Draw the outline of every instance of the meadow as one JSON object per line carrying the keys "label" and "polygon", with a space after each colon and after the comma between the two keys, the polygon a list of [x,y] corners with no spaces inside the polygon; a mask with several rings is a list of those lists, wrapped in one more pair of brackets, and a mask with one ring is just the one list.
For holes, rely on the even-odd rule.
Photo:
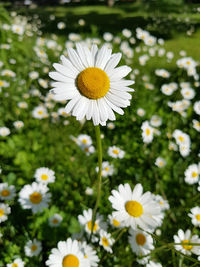
{"label": "meadow", "polygon": [[[0,175],[0,267],[46,266],[55,267],[86,267],[99,266],[130,267],[134,266],[161,267],[185,267],[200,266],[200,165],[199,161],[200,103],[200,5],[167,6],[163,7],[123,3],[110,8],[103,5],[95,6],[44,6],[15,7],[7,4],[0,5]],[[112,106],[116,117],[109,111],[113,120],[108,119],[99,112],[99,121],[94,114],[93,120],[85,118],[83,106],[79,106],[81,112],[65,109],[67,100],[58,88],[65,79],[55,74],[63,71],[56,63],[62,63],[65,68],[70,65],[65,60],[72,55],[77,43],[90,48],[95,44],[99,48],[104,47],[104,53],[122,53],[119,66],[125,65],[124,69],[125,75],[119,73],[116,84],[125,84],[119,77],[133,81],[124,86],[124,91],[118,91]],[[92,214],[98,195],[99,181],[102,177],[101,194],[96,217]],[[142,209],[133,210],[132,204],[140,204],[140,199],[147,199]],[[102,143],[103,166],[101,172],[101,154],[100,143]],[[118,102],[124,105],[124,115],[121,108],[117,107]],[[80,79],[76,77],[74,82],[77,87]],[[142,198],[142,187],[144,192],[150,191]],[[68,249],[73,246],[67,255],[64,251]],[[149,216],[144,218],[139,221],[139,216]]]}

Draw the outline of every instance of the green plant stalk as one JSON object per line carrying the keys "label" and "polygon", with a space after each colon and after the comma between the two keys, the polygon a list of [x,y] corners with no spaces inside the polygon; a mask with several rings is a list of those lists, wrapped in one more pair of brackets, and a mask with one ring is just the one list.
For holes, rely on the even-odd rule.
{"label": "green plant stalk", "polygon": [[93,210],[92,217],[92,221],[91,232],[89,240],[91,240],[93,234],[93,230],[95,222],[97,210],[100,202],[101,194],[102,176],[102,148],[101,139],[100,126],[98,125],[99,126],[95,126],[95,131],[97,144],[98,160],[98,167],[99,169],[97,179],[97,196],[95,206]]}

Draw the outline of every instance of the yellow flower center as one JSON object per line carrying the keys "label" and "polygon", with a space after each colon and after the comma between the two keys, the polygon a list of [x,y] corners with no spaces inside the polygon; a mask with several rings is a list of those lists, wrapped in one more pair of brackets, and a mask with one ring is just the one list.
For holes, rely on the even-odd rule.
{"label": "yellow flower center", "polygon": [[200,221],[200,214],[198,214],[195,216],[198,221]]}
{"label": "yellow flower center", "polygon": [[195,178],[198,176],[197,172],[192,172],[192,177]]}
{"label": "yellow flower center", "polygon": [[36,192],[32,193],[29,197],[30,201],[34,204],[39,204],[40,203],[42,199],[42,195],[40,194],[41,193]]}
{"label": "yellow flower center", "polygon": [[43,114],[43,111],[38,111],[38,114],[41,115]]}
{"label": "yellow flower center", "polygon": [[102,97],[105,96],[109,89],[110,85],[110,81],[107,75],[102,69],[95,67],[88,67],[79,74],[77,80],[77,84],[78,88],[82,94],[86,97],[90,99],[97,99]]}
{"label": "yellow flower center", "polygon": [[1,191],[1,195],[4,197],[6,197],[10,195],[10,191],[6,189],[5,189]]}
{"label": "yellow flower center", "polygon": [[79,267],[79,259],[74,255],[70,254],[66,256],[63,258],[62,264],[62,267]]}
{"label": "yellow flower center", "polygon": [[[92,229],[92,221],[89,221],[87,224],[89,230],[91,231]],[[98,227],[97,223],[95,221],[93,228],[93,232],[96,232]]]}
{"label": "yellow flower center", "polygon": [[142,234],[140,233],[136,235],[136,241],[138,245],[143,246],[145,244],[146,240],[146,237]]}
{"label": "yellow flower center", "polygon": [[106,167],[105,170],[108,171],[109,171],[109,167]]}
{"label": "yellow flower center", "polygon": [[120,222],[115,219],[113,219],[113,224],[116,228],[117,227],[120,225]]}
{"label": "yellow flower center", "polygon": [[181,136],[179,136],[178,138],[182,143],[184,140],[185,139]]}
{"label": "yellow flower center", "polygon": [[162,205],[165,203],[162,201],[160,201],[159,204]]}
{"label": "yellow flower center", "polygon": [[36,245],[32,245],[31,249],[33,252],[37,250],[37,246]]}
{"label": "yellow flower center", "polygon": [[105,236],[104,238],[103,236],[102,241],[103,246],[107,247],[109,244],[109,242],[107,238]]}
{"label": "yellow flower center", "polygon": [[141,204],[139,202],[135,201],[128,201],[127,203],[126,201],[125,208],[126,210],[129,215],[133,217],[140,217],[143,213],[143,208]]}
{"label": "yellow flower center", "polygon": [[0,216],[1,218],[4,214],[4,210],[2,209],[0,209]]}
{"label": "yellow flower center", "polygon": [[192,245],[189,245],[187,244],[191,242],[188,240],[184,240],[180,243],[182,243],[182,247],[186,250],[191,250],[192,249]]}
{"label": "yellow flower center", "polygon": [[87,144],[87,140],[85,139],[83,139],[82,142],[83,144]]}
{"label": "yellow flower center", "polygon": [[58,219],[54,218],[52,222],[55,224],[58,224],[59,220],[58,222]]}
{"label": "yellow flower center", "polygon": [[3,86],[4,84],[4,82],[2,81],[0,81],[0,86]]}
{"label": "yellow flower center", "polygon": [[14,265],[13,263],[11,267],[18,267],[18,264],[14,263]]}
{"label": "yellow flower center", "polygon": [[48,178],[49,177],[45,174],[42,174],[41,177],[42,180],[47,180]]}
{"label": "yellow flower center", "polygon": [[150,130],[148,129],[146,129],[146,134],[149,135],[150,135]]}
{"label": "yellow flower center", "polygon": [[119,150],[115,149],[113,151],[114,154],[118,155],[119,154]]}

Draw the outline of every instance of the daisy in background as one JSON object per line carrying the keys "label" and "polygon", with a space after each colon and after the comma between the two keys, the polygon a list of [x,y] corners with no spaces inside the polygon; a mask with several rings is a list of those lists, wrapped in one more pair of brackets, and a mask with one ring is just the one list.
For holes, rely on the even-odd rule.
{"label": "daisy in background", "polygon": [[98,265],[99,259],[95,250],[89,245],[84,241],[84,242],[80,243],[82,242],[79,243],[80,248],[83,253],[84,257],[88,263],[88,267],[97,267]]}
{"label": "daisy in background", "polygon": [[52,183],[55,181],[55,172],[52,170],[46,167],[43,167],[36,169],[34,176],[37,182],[45,184]]}
{"label": "daisy in background", "polygon": [[191,184],[198,183],[199,179],[199,166],[196,164],[192,164],[190,165],[189,165],[187,169],[186,169],[184,173],[185,177],[185,182],[189,184]]}
{"label": "daisy in background", "polygon": [[196,114],[200,115],[200,101],[196,101],[194,104],[193,108]]}
{"label": "daisy in background", "polygon": [[4,137],[9,135],[10,133],[10,129],[6,127],[0,127],[0,136]]}
{"label": "daisy in background", "polygon": [[199,132],[200,132],[200,121],[194,120],[192,121],[193,125],[193,128]]}
{"label": "daisy in background", "polygon": [[[92,227],[92,209],[88,209],[83,211],[83,215],[79,215],[78,218],[79,223],[85,227],[85,231],[89,234],[91,233]],[[95,234],[97,233],[102,229],[106,230],[107,229],[107,225],[104,221],[103,223],[103,216],[98,213],[97,212],[96,218],[93,229],[93,233]]]}
{"label": "daisy in background", "polygon": [[33,213],[41,212],[44,208],[47,208],[50,201],[51,195],[48,191],[49,190],[47,186],[41,183],[38,183],[34,182],[30,185],[25,185],[21,190],[19,193],[19,201],[23,209],[31,209]]}
{"label": "daisy in background", "polygon": [[130,226],[135,229],[139,226],[144,229],[154,229],[160,224],[161,218],[160,220],[161,211],[159,206],[154,200],[151,193],[147,192],[143,194],[143,188],[141,184],[137,184],[132,192],[130,185],[128,184],[122,185],[122,184],[118,186],[118,190],[112,190],[112,194],[109,198],[109,200],[112,204],[112,206],[116,211],[113,212],[113,215],[119,222],[124,224],[124,226]]}
{"label": "daisy in background", "polygon": [[37,108],[36,106],[32,112],[32,116],[37,119],[43,119],[48,117],[48,113],[46,108],[42,106],[38,106]]}
{"label": "daisy in background", "polygon": [[8,216],[11,212],[11,207],[10,209],[9,205],[2,203],[0,203],[0,223],[1,223],[7,220],[8,218]]}
{"label": "daisy in background", "polygon": [[25,252],[25,255],[29,257],[38,256],[42,250],[42,246],[41,242],[36,239],[32,240],[34,241],[30,240],[26,243],[26,244],[24,248]]}
{"label": "daisy in background", "polygon": [[[175,245],[175,249],[182,252],[182,253],[187,255],[191,255],[192,253],[196,255],[200,255],[200,240],[198,236],[196,235],[192,235],[190,230],[189,229],[184,233],[182,229],[179,229],[178,231],[178,235],[174,235],[174,242],[177,243],[181,243],[181,245]],[[199,246],[195,245],[191,245],[188,243],[199,243]]]}
{"label": "daisy in background", "polygon": [[125,112],[121,109],[130,105],[131,96],[129,92],[135,91],[129,87],[135,82],[122,79],[129,74],[131,70],[131,68],[127,66],[116,67],[121,58],[121,53],[113,54],[111,49],[106,48],[105,44],[99,51],[96,45],[92,45],[91,50],[86,46],[77,42],[75,51],[72,47],[67,49],[69,59],[64,56],[61,56],[61,64],[54,64],[55,72],[50,72],[49,76],[56,81],[51,84],[53,88],[51,91],[54,95],[54,100],[67,100],[69,101],[65,108],[66,112],[75,116],[77,120],[82,120],[85,116],[87,120],[92,120],[95,126],[99,124],[105,125],[107,120],[115,120],[114,111],[122,115]]}
{"label": "daisy in background", "polygon": [[56,213],[48,219],[49,226],[54,227],[58,227],[61,223],[63,219],[63,217],[59,214]]}
{"label": "daisy in background", "polygon": [[162,118],[157,115],[153,115],[150,120],[150,124],[154,127],[158,127],[161,126],[162,122]]}
{"label": "daisy in background", "polygon": [[107,252],[112,253],[112,246],[114,243],[114,239],[112,238],[110,233],[108,233],[105,231],[101,229],[100,232],[100,238],[99,245],[103,246],[103,247]]}
{"label": "daisy in background", "polygon": [[188,215],[191,219],[192,220],[192,224],[195,226],[199,226],[200,228],[200,207],[198,206],[195,207],[191,209],[189,214]]}
{"label": "daisy in background", "polygon": [[164,211],[169,209],[170,207],[168,202],[165,198],[164,200],[163,197],[159,195],[156,195],[152,194],[153,197],[156,202],[160,205],[161,211]]}
{"label": "daisy in background", "polygon": [[[102,177],[112,176],[114,172],[114,167],[111,163],[110,165],[109,162],[105,161],[103,162],[102,163]],[[97,165],[96,170],[97,173],[99,171],[99,167]]]}
{"label": "daisy in background", "polygon": [[124,151],[119,148],[115,146],[111,146],[113,147],[109,147],[108,150],[108,155],[114,158],[120,158],[120,159],[124,157],[125,153]]}
{"label": "daisy in background", "polygon": [[112,215],[108,215],[108,217],[110,224],[112,227],[119,228],[123,227],[123,224],[121,223],[117,220],[116,219],[113,215],[112,213]]}
{"label": "daisy in background", "polygon": [[10,186],[6,183],[0,183],[0,200],[11,200],[15,197],[16,193],[15,186],[11,185]]}
{"label": "daisy in background", "polygon": [[69,238],[65,241],[59,241],[57,245],[57,248],[52,249],[48,259],[46,262],[46,265],[52,267],[73,267],[71,266],[78,267],[88,267],[88,262],[83,253],[81,249],[77,240],[73,240]]}
{"label": "daisy in background", "polygon": [[147,263],[146,267],[162,267],[162,265],[160,263],[152,261],[149,261],[149,263]]}
{"label": "daisy in background", "polygon": [[24,267],[24,263],[25,264],[22,260],[23,259],[18,258],[16,259],[11,263],[6,265],[8,267]]}
{"label": "daisy in background", "polygon": [[166,165],[166,161],[161,157],[158,157],[155,162],[155,165],[160,168],[164,167]]}
{"label": "daisy in background", "polygon": [[20,129],[24,127],[24,125],[23,121],[15,121],[13,124],[16,129]]}
{"label": "daisy in background", "polygon": [[92,145],[92,140],[90,136],[83,134],[82,134],[78,136],[76,140],[78,145],[82,147],[88,147]]}
{"label": "daisy in background", "polygon": [[154,128],[151,127],[148,121],[144,121],[146,122],[143,122],[141,127],[142,131],[142,136],[144,144],[145,143],[151,143],[153,139]]}
{"label": "daisy in background", "polygon": [[129,234],[130,234],[128,239],[132,249],[132,251],[136,253],[136,255],[141,256],[142,256],[146,255],[150,253],[150,251],[154,249],[153,242],[153,238],[148,234],[140,230],[134,230],[130,228],[129,230]]}

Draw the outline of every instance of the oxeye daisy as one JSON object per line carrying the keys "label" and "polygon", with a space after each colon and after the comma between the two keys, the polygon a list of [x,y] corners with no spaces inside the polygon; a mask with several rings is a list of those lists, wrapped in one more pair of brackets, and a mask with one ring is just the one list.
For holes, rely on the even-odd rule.
{"label": "oxeye daisy", "polygon": [[25,264],[20,258],[15,259],[12,263],[5,265],[8,267],[24,267],[24,263]]}
{"label": "oxeye daisy", "polygon": [[10,134],[10,129],[6,127],[0,127],[0,136],[4,136],[2,137],[7,136]]}
{"label": "oxeye daisy", "polygon": [[[112,164],[108,164],[110,163],[106,161],[102,163],[102,177],[112,176],[114,172],[114,166]],[[99,167],[96,167],[96,172],[97,172],[99,171]]]}
{"label": "oxeye daisy", "polygon": [[154,129],[150,126],[148,121],[144,121],[146,122],[143,122],[141,127],[142,131],[142,135],[143,141],[144,143],[148,143],[152,142],[153,138]]}
{"label": "oxeye daisy", "polygon": [[123,224],[121,223],[117,220],[116,219],[113,215],[108,215],[108,218],[111,226],[118,228],[123,227]]}
{"label": "oxeye daisy", "polygon": [[11,209],[10,209],[9,205],[2,203],[0,203],[0,223],[6,221],[8,217],[7,215],[11,213]]}
{"label": "oxeye daisy", "polygon": [[151,252],[149,251],[154,249],[153,242],[153,240],[151,236],[148,234],[140,230],[134,230],[130,228],[129,233],[129,242],[131,246],[132,250],[132,251],[136,253],[136,255],[141,256],[146,255],[150,253]]}
{"label": "oxeye daisy", "polygon": [[153,197],[156,202],[160,205],[161,211],[164,211],[169,209],[169,204],[167,200],[163,199],[163,197],[159,195],[154,195],[152,194]]}
{"label": "oxeye daisy", "polygon": [[190,164],[184,173],[185,177],[185,182],[189,184],[191,184],[198,183],[199,179],[199,168],[197,164],[191,164],[191,166]]}
{"label": "oxeye daisy", "polygon": [[107,231],[101,230],[100,231],[100,239],[99,243],[102,247],[103,246],[104,249],[110,253],[112,253],[112,248],[111,248],[114,243],[114,239],[111,236],[111,234],[106,232]]}
{"label": "oxeye daisy", "polygon": [[[181,251],[183,254],[190,255],[193,253],[193,254],[200,255],[200,240],[198,236],[197,235],[193,235],[192,237],[191,231],[189,229],[184,233],[185,232],[181,229],[178,230],[178,235],[174,235],[174,242],[177,243],[182,243],[179,245],[175,245],[175,249]],[[198,245],[192,245],[188,243],[199,243],[199,247]]]}
{"label": "oxeye daisy", "polygon": [[56,213],[55,215],[54,213],[54,215],[50,217],[48,221],[50,226],[53,227],[58,227],[61,223],[63,219],[64,218],[60,215]]}
{"label": "oxeye daisy", "polygon": [[52,170],[46,167],[43,167],[36,169],[34,176],[37,182],[45,184],[52,183],[55,181],[55,172]]}
{"label": "oxeye daisy", "polygon": [[0,199],[3,200],[10,200],[14,198],[16,194],[15,192],[15,188],[12,184],[10,187],[7,183],[1,183],[0,186]]}
{"label": "oxeye daisy", "polygon": [[159,157],[158,157],[155,162],[155,165],[160,168],[164,167],[166,164],[166,162],[163,158]]}
{"label": "oxeye daisy", "polygon": [[[83,215],[79,215],[78,218],[80,224],[84,226],[85,226],[85,231],[89,234],[91,233],[92,225],[92,209],[88,209],[83,211]],[[106,229],[107,227],[106,223],[103,222],[103,216],[97,213],[95,223],[94,222],[93,232],[94,234],[99,232],[101,228]]]}
{"label": "oxeye daisy", "polygon": [[113,212],[113,214],[118,221],[123,223],[126,226],[130,226],[134,229],[136,229],[138,225],[144,229],[153,229],[160,224],[161,216],[161,211],[159,205],[154,201],[152,196],[150,192],[143,193],[143,189],[141,184],[137,184],[132,192],[129,184],[122,185],[122,184],[118,186],[118,190],[112,190],[112,194],[109,198],[109,200],[112,204],[112,206],[116,211]]}
{"label": "oxeye daisy", "polygon": [[25,255],[29,257],[38,256],[40,253],[42,249],[42,247],[41,242],[35,239],[32,241],[33,240],[29,240],[26,244],[24,248],[25,252]]}
{"label": "oxeye daisy", "polygon": [[48,117],[48,113],[46,108],[42,106],[38,106],[37,108],[36,106],[32,112],[32,116],[35,118],[40,119],[46,118]]}
{"label": "oxeye daisy", "polygon": [[46,265],[52,267],[88,267],[88,263],[86,259],[85,259],[77,240],[73,240],[73,242],[71,238],[69,238],[65,241],[59,241],[57,247],[57,248],[52,249],[51,253],[48,260],[46,261]]}
{"label": "oxeye daisy", "polygon": [[99,259],[95,250],[89,245],[84,241],[85,242],[80,243],[79,245],[84,255],[85,260],[88,262],[88,267],[94,267],[98,266]]}
{"label": "oxeye daisy", "polygon": [[126,80],[122,79],[131,71],[131,68],[127,66],[116,67],[121,58],[121,53],[112,54],[112,50],[108,48],[104,45],[99,51],[96,45],[92,45],[91,50],[86,46],[77,42],[75,51],[72,47],[67,49],[69,59],[61,55],[61,64],[55,64],[53,65],[57,72],[50,72],[49,76],[56,81],[51,84],[53,88],[51,91],[54,95],[55,100],[67,100],[69,101],[65,108],[66,112],[71,114],[76,117],[77,120],[82,120],[85,116],[87,120],[93,120],[94,125],[100,124],[105,125],[107,120],[115,120],[114,111],[122,115],[124,113],[122,109],[130,105],[131,96],[128,92],[135,91],[128,87],[134,83],[132,80]]}
{"label": "oxeye daisy", "polygon": [[19,201],[21,205],[24,209],[31,209],[33,213],[41,212],[44,208],[47,208],[50,201],[51,195],[48,191],[49,190],[46,185],[44,185],[40,183],[33,182],[32,185],[25,185],[21,190],[19,194]]}
{"label": "oxeye daisy", "polygon": [[120,159],[124,157],[125,153],[124,151],[119,148],[115,146],[111,146],[113,147],[109,147],[108,150],[108,155],[114,158],[120,158]]}
{"label": "oxeye daisy", "polygon": [[200,228],[200,207],[198,206],[193,208],[189,211],[192,212],[187,215],[191,218],[192,221],[192,224],[195,226],[199,226]]}

